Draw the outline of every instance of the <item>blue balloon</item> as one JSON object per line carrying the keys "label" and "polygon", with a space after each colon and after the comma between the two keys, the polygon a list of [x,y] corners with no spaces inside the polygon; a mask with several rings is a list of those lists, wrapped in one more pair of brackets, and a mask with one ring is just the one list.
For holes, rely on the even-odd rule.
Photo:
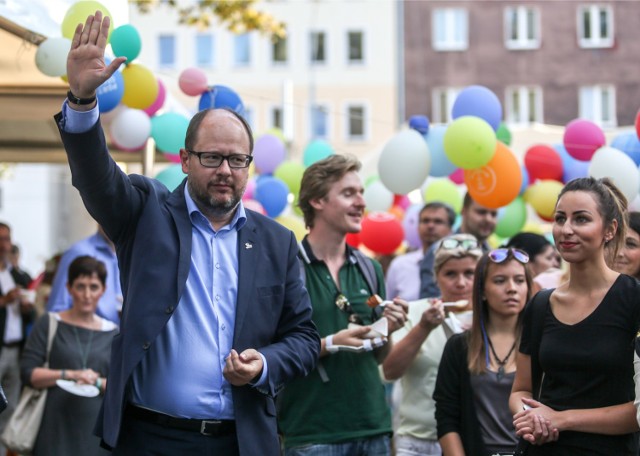
{"label": "blue balloon", "polygon": [[484,86],[473,85],[467,87],[460,92],[456,98],[452,110],[452,118],[456,119],[463,116],[475,116],[481,118],[491,125],[494,131],[498,131],[502,117],[502,107],[499,99],[493,92]]}
{"label": "blue balloon", "polygon": [[[99,112],[102,113],[108,112],[114,109],[120,102],[124,93],[124,81],[120,71],[116,71],[110,78],[97,88],[96,93],[98,100]],[[109,59],[105,58],[105,63],[109,64],[110,63]]]}
{"label": "blue balloon", "polygon": [[640,140],[639,140],[636,132],[630,132],[626,133],[622,133],[615,137],[611,143],[611,147],[613,147],[622,151],[626,154],[633,159],[636,165],[640,165]]}
{"label": "blue balloon", "polygon": [[423,135],[427,134],[429,130],[429,121],[427,117],[423,115],[415,115],[410,117],[409,122],[409,128],[416,130]]}
{"label": "blue balloon", "polygon": [[186,176],[186,174],[182,172],[182,166],[178,164],[174,164],[176,165],[171,165],[158,173],[155,177],[158,181],[162,182],[170,191],[172,191],[181,184]]}
{"label": "blue balloon", "polygon": [[203,93],[199,102],[199,110],[215,108],[228,108],[233,110],[242,116],[244,116],[244,106],[242,101],[238,94],[230,88],[222,85],[217,85],[208,91]]}
{"label": "blue balloon", "polygon": [[588,176],[588,172],[590,161],[582,161],[576,159],[569,154],[563,144],[556,144],[552,146],[559,154],[563,163],[563,173],[562,182],[566,183],[574,179]]}
{"label": "blue balloon", "polygon": [[446,177],[453,173],[458,168],[448,158],[444,150],[443,140],[447,127],[444,125],[432,125],[428,134],[424,136],[428,146],[431,156],[431,164],[430,175],[434,177]]}
{"label": "blue balloon", "polygon": [[529,174],[525,166],[521,166],[522,176],[522,183],[521,188],[519,194],[520,195],[524,194],[524,193],[528,187],[530,182],[530,179]]}
{"label": "blue balloon", "polygon": [[288,202],[288,198],[289,190],[286,184],[281,180],[275,177],[265,176],[258,180],[254,194],[254,199],[258,201],[263,207],[268,216],[274,218],[281,214],[286,207]]}

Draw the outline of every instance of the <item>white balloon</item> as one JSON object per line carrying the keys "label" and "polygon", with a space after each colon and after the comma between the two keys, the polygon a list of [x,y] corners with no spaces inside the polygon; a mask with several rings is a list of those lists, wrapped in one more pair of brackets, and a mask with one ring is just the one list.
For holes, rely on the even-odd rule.
{"label": "white balloon", "polygon": [[136,109],[125,109],[118,114],[112,121],[110,131],[113,142],[118,146],[128,149],[137,149],[143,146],[151,134],[151,121],[149,117],[144,111]]}
{"label": "white balloon", "polygon": [[58,37],[54,38],[49,38],[40,44],[36,52],[35,59],[36,66],[43,74],[54,77],[59,77],[65,75],[67,71],[66,66],[67,60],[67,56],[70,50],[71,44],[71,40],[63,37]]}
{"label": "white balloon", "polygon": [[377,212],[386,212],[392,207],[394,199],[394,194],[380,181],[374,181],[365,188],[363,196],[366,203],[366,209],[370,212],[376,211]]}
{"label": "white balloon", "polygon": [[588,174],[593,177],[598,178],[609,177],[625,196],[628,201],[633,201],[638,194],[640,183],[640,176],[637,165],[627,154],[615,148],[609,146],[605,146],[598,149],[594,154],[589,165]]}
{"label": "white balloon", "polygon": [[431,165],[431,156],[424,137],[414,130],[408,129],[399,132],[388,141],[381,152],[378,164],[378,173],[381,181],[392,193],[404,195],[420,187],[429,174]]}

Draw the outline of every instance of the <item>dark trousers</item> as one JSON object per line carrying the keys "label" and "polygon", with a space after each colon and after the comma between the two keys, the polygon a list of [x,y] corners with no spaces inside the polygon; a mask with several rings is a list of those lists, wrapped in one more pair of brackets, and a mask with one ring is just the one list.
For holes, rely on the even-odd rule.
{"label": "dark trousers", "polygon": [[187,456],[191,455],[216,456],[240,456],[236,434],[216,437],[203,435],[197,432],[181,430],[139,420],[129,416],[125,413],[117,446],[113,450],[114,456]]}

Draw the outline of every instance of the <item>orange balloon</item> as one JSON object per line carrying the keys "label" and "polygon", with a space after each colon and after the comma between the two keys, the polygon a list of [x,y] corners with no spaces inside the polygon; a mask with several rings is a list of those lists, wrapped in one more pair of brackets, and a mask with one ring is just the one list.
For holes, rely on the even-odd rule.
{"label": "orange balloon", "polygon": [[394,205],[387,211],[391,214],[399,221],[402,221],[404,218],[405,210],[401,207],[397,205]]}
{"label": "orange balloon", "polygon": [[498,140],[495,153],[491,159],[486,165],[479,168],[464,171],[464,181],[473,200],[479,204],[488,208],[499,208],[508,205],[518,196],[522,183],[522,172],[516,157],[506,145]]}

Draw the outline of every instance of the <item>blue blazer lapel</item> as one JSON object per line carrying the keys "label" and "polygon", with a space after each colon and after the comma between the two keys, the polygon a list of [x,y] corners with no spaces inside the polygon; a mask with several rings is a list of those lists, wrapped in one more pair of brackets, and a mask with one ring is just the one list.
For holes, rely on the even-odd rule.
{"label": "blue blazer lapel", "polygon": [[175,223],[179,239],[178,264],[178,268],[176,280],[177,292],[178,299],[183,294],[190,267],[192,243],[192,227],[190,217],[187,209],[184,195],[186,178],[171,195],[167,201],[167,207]]}
{"label": "blue blazer lapel", "polygon": [[252,305],[252,301],[256,299],[255,293],[253,293],[255,276],[257,266],[257,262],[260,257],[261,244],[259,243],[253,218],[251,213],[247,209],[247,221],[245,225],[238,233],[238,266],[239,270],[234,337],[234,347],[238,340],[248,308]]}

